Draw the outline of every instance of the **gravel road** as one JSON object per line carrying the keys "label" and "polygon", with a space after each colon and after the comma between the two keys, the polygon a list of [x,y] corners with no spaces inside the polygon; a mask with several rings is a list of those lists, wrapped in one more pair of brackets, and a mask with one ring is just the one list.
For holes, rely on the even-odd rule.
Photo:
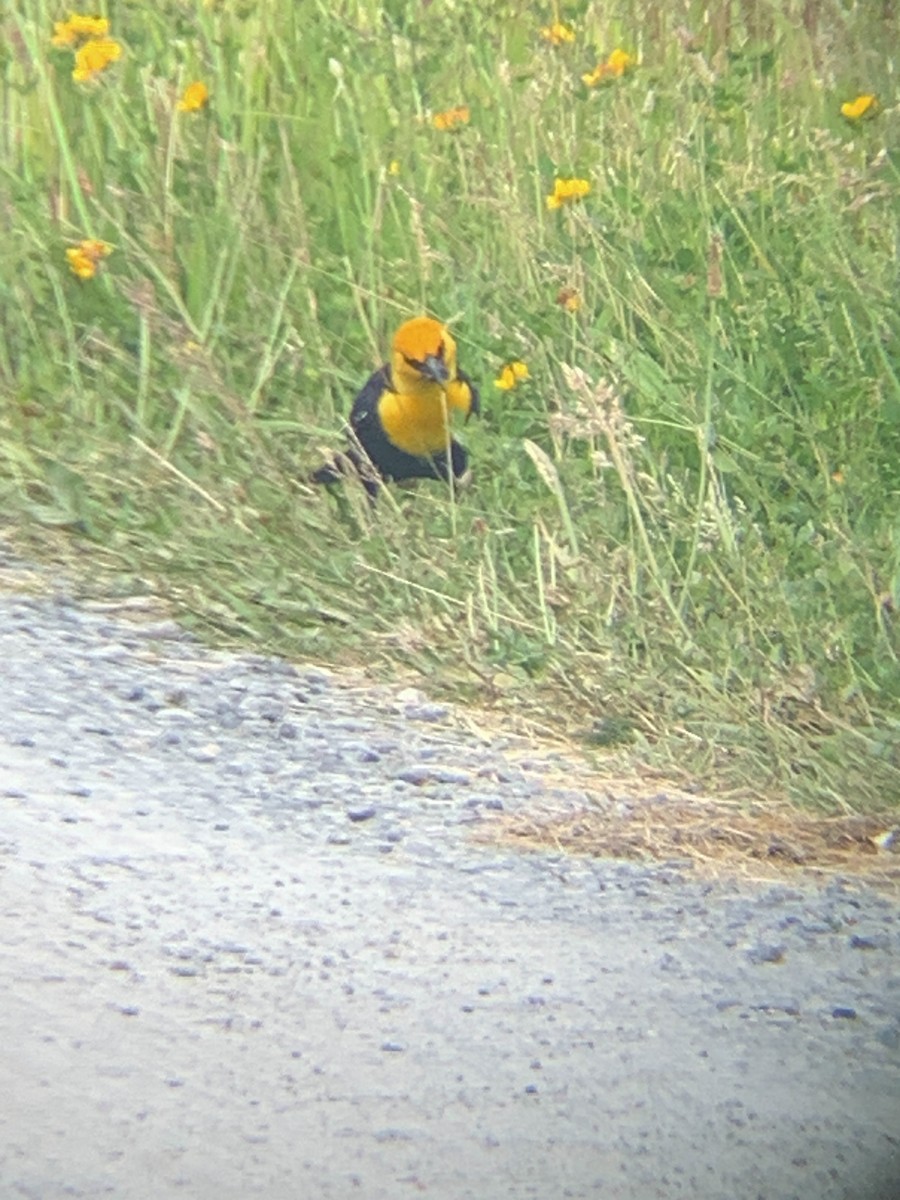
{"label": "gravel road", "polygon": [[897,903],[844,879],[822,887],[703,881],[683,864],[640,865],[517,852],[474,839],[499,813],[575,804],[582,784],[577,766],[487,731],[467,731],[453,712],[410,690],[375,689],[358,679],[261,657],[208,651],[166,620],[140,620],[17,589],[17,565],[7,559],[0,603],[0,899],[0,1198],[154,1200],[345,1200],[603,1197],[612,1200],[898,1200],[900,1192],[900,923]]}

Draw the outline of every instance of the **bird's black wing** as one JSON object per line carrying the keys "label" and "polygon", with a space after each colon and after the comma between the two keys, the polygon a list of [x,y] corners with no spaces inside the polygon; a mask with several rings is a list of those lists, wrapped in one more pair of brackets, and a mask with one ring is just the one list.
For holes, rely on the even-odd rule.
{"label": "bird's black wing", "polygon": [[[454,439],[450,439],[449,454],[444,450],[429,456],[417,456],[401,450],[390,441],[381,422],[378,405],[382,394],[393,387],[389,367],[385,365],[370,376],[353,403],[347,431],[350,444],[346,453],[333,463],[325,463],[312,476],[313,482],[325,484],[338,482],[348,474],[347,467],[359,475],[367,491],[373,496],[378,492],[379,480],[392,481],[421,478],[448,480],[451,472],[456,479],[465,473],[468,463],[467,451]],[[480,412],[478,394],[468,377],[460,374],[460,378],[468,385],[472,393],[471,412]]]}
{"label": "bird's black wing", "polygon": [[[445,450],[429,456],[414,455],[400,449],[391,442],[383,427],[378,409],[378,402],[384,391],[393,388],[389,369],[386,365],[370,377],[354,403],[350,420],[352,431],[366,457],[383,479],[396,481],[418,478],[448,479],[448,457]],[[463,448],[451,438],[450,449],[450,464],[455,477],[466,471],[467,455]]]}
{"label": "bird's black wing", "polygon": [[457,369],[457,379],[468,386],[471,396],[471,402],[469,411],[465,418],[466,422],[473,415],[480,416],[481,412],[480,394],[474,383],[469,375],[461,370]]}

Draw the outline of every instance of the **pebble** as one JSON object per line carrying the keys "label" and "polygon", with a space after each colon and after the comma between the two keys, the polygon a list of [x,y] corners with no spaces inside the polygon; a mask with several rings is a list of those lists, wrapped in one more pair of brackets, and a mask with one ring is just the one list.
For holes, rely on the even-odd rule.
{"label": "pebble", "polygon": [[760,943],[747,950],[747,958],[754,963],[765,963],[776,964],[784,961],[786,953],[786,947],[780,943]]}
{"label": "pebble", "polygon": [[393,777],[416,786],[421,786],[432,783],[445,783],[461,785],[467,785],[471,783],[471,776],[466,772],[434,764],[423,764],[400,768]]}
{"label": "pebble", "polygon": [[367,807],[356,808],[347,810],[347,816],[351,822],[359,823],[367,821],[373,818],[377,815],[377,808],[373,806],[365,806]]}
{"label": "pebble", "polygon": [[854,934],[850,938],[850,944],[852,948],[862,950],[888,950],[890,945],[890,940],[887,934],[865,935],[867,936]]}
{"label": "pebble", "polygon": [[445,706],[437,704],[415,704],[405,706],[404,713],[407,720],[428,723],[434,723],[446,720],[449,715],[449,709]]}

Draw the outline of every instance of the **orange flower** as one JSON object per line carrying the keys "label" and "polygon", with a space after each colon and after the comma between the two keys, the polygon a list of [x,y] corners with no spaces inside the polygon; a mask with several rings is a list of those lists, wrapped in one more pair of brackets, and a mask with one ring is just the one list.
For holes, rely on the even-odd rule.
{"label": "orange flower", "polygon": [[79,14],[71,14],[69,20],[54,22],[54,34],[51,40],[51,44],[56,47],[66,48],[75,46],[79,41],[89,38],[101,38],[107,36],[109,29],[109,22],[107,18],[101,17],[95,17]]}
{"label": "orange flower", "polygon": [[610,53],[605,65],[610,72],[618,78],[637,65],[637,59],[620,48],[617,48]]}
{"label": "orange flower", "polygon": [[112,246],[98,239],[84,239],[77,246],[66,249],[66,257],[71,271],[79,278],[85,280],[93,278],[97,272],[100,262],[112,252]]}
{"label": "orange flower", "polygon": [[519,361],[515,361],[506,364],[502,367],[499,375],[494,382],[497,388],[504,391],[511,390],[531,376],[526,363]]}
{"label": "orange flower", "polygon": [[178,111],[187,113],[196,112],[205,107],[209,100],[209,90],[203,82],[197,81],[191,83],[186,87],[178,104]]}
{"label": "orange flower", "polygon": [[468,124],[470,120],[470,110],[468,106],[462,105],[435,114],[432,118],[432,124],[439,131],[454,131],[460,126]]}
{"label": "orange flower", "polygon": [[577,289],[570,287],[563,287],[558,293],[556,299],[556,303],[567,312],[573,313],[578,311],[582,306],[582,299]]}
{"label": "orange flower", "polygon": [[595,87],[602,83],[606,83],[621,77],[637,65],[637,59],[618,47],[610,53],[605,62],[598,64],[593,71],[582,75],[582,81],[588,87]]}
{"label": "orange flower", "polygon": [[76,52],[72,78],[77,82],[85,82],[92,79],[110,64],[118,60],[122,54],[122,46],[112,38],[103,37],[101,38],[92,38],[82,44]]}
{"label": "orange flower", "polygon": [[553,193],[546,197],[546,205],[549,210],[555,210],[561,208],[565,204],[570,204],[582,199],[589,194],[591,187],[589,181],[577,178],[561,179],[563,178],[555,178]]}
{"label": "orange flower", "polygon": [[560,21],[555,21],[551,25],[541,28],[540,33],[541,38],[546,41],[551,45],[558,46],[564,43],[570,43],[574,41],[576,36],[573,29]]}
{"label": "orange flower", "polygon": [[877,97],[873,94],[860,94],[853,101],[842,104],[840,113],[847,119],[854,122],[874,116],[879,107]]}

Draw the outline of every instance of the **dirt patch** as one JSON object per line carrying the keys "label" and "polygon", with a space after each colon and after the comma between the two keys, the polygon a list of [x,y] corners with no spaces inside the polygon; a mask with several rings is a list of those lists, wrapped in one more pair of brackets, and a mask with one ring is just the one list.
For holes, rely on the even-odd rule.
{"label": "dirt patch", "polygon": [[563,814],[511,815],[501,817],[487,836],[525,847],[552,848],[596,857],[661,861],[683,858],[717,873],[745,873],[767,878],[798,872],[863,876],[872,884],[900,890],[900,829],[883,816],[845,815],[825,817],[764,804],[715,800],[667,790],[650,795],[624,796],[610,792],[598,797],[595,805]]}

